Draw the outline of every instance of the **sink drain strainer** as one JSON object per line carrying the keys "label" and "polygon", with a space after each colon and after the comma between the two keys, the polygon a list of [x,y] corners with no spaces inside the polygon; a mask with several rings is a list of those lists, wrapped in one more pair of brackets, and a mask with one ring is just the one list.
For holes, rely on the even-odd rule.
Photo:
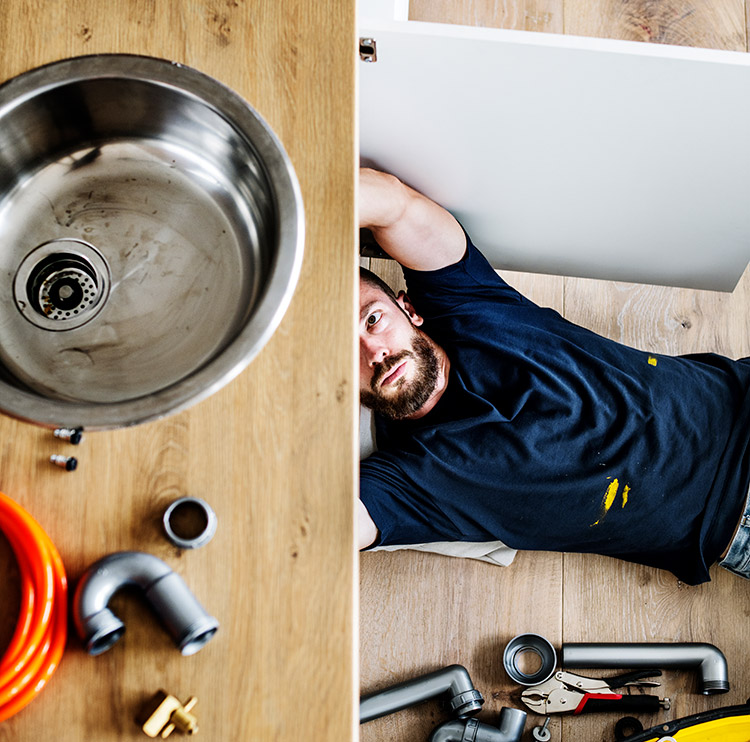
{"label": "sink drain strainer", "polygon": [[105,260],[98,250],[84,241],[65,238],[44,243],[28,254],[19,267],[14,282],[14,293],[16,305],[23,316],[35,325],[43,329],[54,331],[73,329],[91,320],[104,306],[109,290],[109,271]]}

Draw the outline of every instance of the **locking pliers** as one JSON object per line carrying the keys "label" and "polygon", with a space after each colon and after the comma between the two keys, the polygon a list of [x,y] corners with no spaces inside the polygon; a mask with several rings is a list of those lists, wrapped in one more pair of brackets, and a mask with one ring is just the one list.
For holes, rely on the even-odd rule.
{"label": "locking pliers", "polygon": [[530,709],[541,714],[568,713],[578,714],[599,711],[655,711],[660,708],[669,709],[671,700],[653,695],[624,695],[613,690],[625,686],[648,687],[659,686],[658,682],[646,680],[648,678],[661,675],[659,670],[646,670],[623,674],[610,678],[587,678],[563,670],[555,673],[552,678],[541,684],[527,689],[521,695],[522,701]]}

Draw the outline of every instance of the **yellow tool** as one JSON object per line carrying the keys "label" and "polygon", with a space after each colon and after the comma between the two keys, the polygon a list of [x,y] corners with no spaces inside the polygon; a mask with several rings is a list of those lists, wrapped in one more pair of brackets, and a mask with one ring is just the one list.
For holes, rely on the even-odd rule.
{"label": "yellow tool", "polygon": [[750,705],[726,707],[698,714],[662,724],[627,738],[629,742],[750,742]]}
{"label": "yellow tool", "polygon": [[191,697],[183,704],[175,697],[160,689],[149,702],[138,720],[142,727],[143,733],[152,738],[160,737],[165,739],[176,729],[188,735],[192,735],[198,732],[197,719],[190,712],[197,702],[196,697]]}
{"label": "yellow tool", "polygon": [[662,736],[652,737],[653,742],[695,742],[750,742],[750,715],[737,717],[732,717],[699,723],[693,726]]}

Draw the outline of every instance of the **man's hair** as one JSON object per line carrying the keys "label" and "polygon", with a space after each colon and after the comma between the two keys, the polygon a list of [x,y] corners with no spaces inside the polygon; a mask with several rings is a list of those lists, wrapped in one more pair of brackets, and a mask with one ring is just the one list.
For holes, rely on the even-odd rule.
{"label": "man's hair", "polygon": [[367,284],[384,292],[392,302],[399,307],[396,294],[390,286],[378,276],[374,273],[367,269],[360,267],[360,279]]}

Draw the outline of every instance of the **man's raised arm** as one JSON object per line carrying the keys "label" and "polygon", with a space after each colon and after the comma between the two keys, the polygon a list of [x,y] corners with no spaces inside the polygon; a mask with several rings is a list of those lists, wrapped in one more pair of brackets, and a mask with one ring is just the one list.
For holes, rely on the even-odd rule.
{"label": "man's raised arm", "polygon": [[417,270],[434,270],[456,263],[463,257],[466,247],[466,239],[462,229],[454,217],[439,205],[404,184],[392,175],[363,167],[360,171],[359,192],[359,215],[360,227],[370,229],[381,248],[405,267]]}

